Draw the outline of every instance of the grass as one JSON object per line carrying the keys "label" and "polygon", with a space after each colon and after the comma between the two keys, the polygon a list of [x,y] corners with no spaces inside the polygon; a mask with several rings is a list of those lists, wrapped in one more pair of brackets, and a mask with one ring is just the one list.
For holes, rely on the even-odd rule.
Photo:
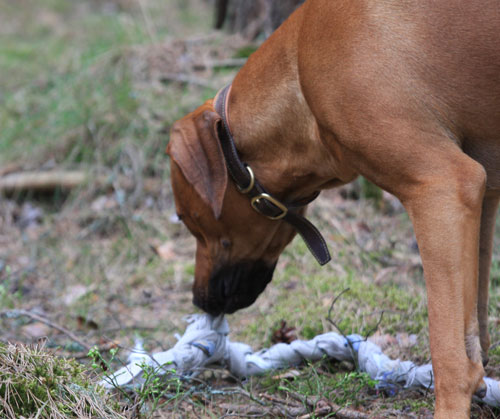
{"label": "grass", "polygon": [[346,371],[325,361],[320,363],[306,365],[299,375],[292,378],[287,378],[283,379],[279,375],[269,376],[262,380],[260,384],[267,392],[285,397],[288,394],[300,394],[302,395],[323,398],[341,406],[360,406],[363,402],[363,398],[369,395],[369,393],[375,394],[376,382],[369,377],[368,374],[355,371]]}
{"label": "grass", "polygon": [[[72,331],[91,346],[98,345],[109,369],[116,368],[139,334],[150,351],[164,350],[176,343],[173,334],[184,332],[182,317],[195,311],[191,303],[194,243],[185,228],[168,220],[174,211],[168,179],[168,161],[164,154],[168,129],[173,121],[215,93],[213,89],[175,82],[160,82],[163,74],[191,71],[189,65],[198,60],[249,55],[256,46],[210,32],[209,5],[203,0],[98,1],[34,0],[0,1],[0,140],[0,170],[13,163],[20,169],[76,168],[110,178],[109,187],[92,182],[70,193],[16,196],[0,199],[0,310],[20,308],[34,311]],[[409,219],[403,212],[388,213],[388,201],[371,185],[364,182],[338,192],[327,192],[309,209],[310,216],[325,234],[334,261],[320,269],[303,244],[297,237],[281,258],[272,283],[254,305],[229,317],[232,340],[247,342],[257,349],[271,344],[272,335],[284,319],[303,340],[333,329],[332,320],[344,333],[375,334],[389,355],[422,363],[429,361],[427,314],[421,266]],[[434,397],[421,392],[402,391],[392,398],[375,389],[372,381],[349,365],[324,361],[301,367],[292,379],[275,372],[240,383],[219,370],[207,371],[194,383],[163,383],[151,375],[150,383],[138,392],[112,394],[127,417],[176,416],[219,417],[249,403],[268,409],[269,416],[280,416],[275,404],[260,394],[290,401],[290,395],[316,397],[308,412],[325,400],[366,412],[374,417],[429,415]],[[37,359],[49,359],[52,365],[70,365],[80,371],[60,379],[93,386],[87,378],[95,372],[86,350],[55,329],[21,318],[0,318],[1,341],[29,344],[44,336],[46,347],[17,346]],[[488,374],[498,377],[500,333],[494,328],[500,317],[500,255],[494,255],[490,312],[493,349]],[[225,69],[198,71],[195,75],[220,87],[228,82],[235,70]],[[23,225],[23,213],[29,203],[42,211],[41,219]],[[412,335],[418,336],[416,342],[406,346],[385,337]],[[488,409],[475,404],[473,417],[495,417]],[[109,343],[121,348],[116,358],[107,353]],[[0,373],[0,387],[14,372]],[[500,220],[497,226],[495,249],[500,247]],[[121,176],[131,180],[132,187],[121,182]],[[166,245],[168,250],[160,257],[159,246]],[[76,356],[83,364],[65,360]]]}
{"label": "grass", "polygon": [[55,357],[45,351],[39,346],[4,345],[0,342],[0,416],[7,418],[30,417],[55,418],[66,418],[97,417],[109,419],[114,418],[124,418],[118,403],[105,393],[102,387],[98,386],[96,380],[86,375],[84,366],[73,360]]}
{"label": "grass", "polygon": [[[152,43],[151,35],[145,22],[145,14],[155,28],[155,37],[166,37],[175,17],[169,17],[169,8],[175,7],[176,1],[169,1],[160,9],[161,2],[153,2],[155,7],[142,13],[133,6],[128,9],[119,10],[120,2],[115,2],[118,11],[106,13],[104,6],[92,1],[70,3],[56,0],[48,2],[22,1],[24,7],[13,6],[8,2],[2,10],[4,21],[14,20],[13,27],[0,32],[0,64],[8,77],[3,76],[0,94],[0,124],[2,128],[0,135],[0,162],[10,162],[20,158],[29,159],[34,165],[44,163],[44,159],[55,158],[57,163],[69,165],[85,164],[98,158],[105,165],[114,165],[123,142],[128,141],[143,149],[149,162],[164,149],[166,139],[158,135],[159,122],[154,123],[153,109],[158,109],[168,123],[187,111],[172,95],[133,83],[129,60],[134,59],[134,49]],[[185,8],[181,14],[180,21],[196,23],[201,28],[208,26],[192,8]]]}

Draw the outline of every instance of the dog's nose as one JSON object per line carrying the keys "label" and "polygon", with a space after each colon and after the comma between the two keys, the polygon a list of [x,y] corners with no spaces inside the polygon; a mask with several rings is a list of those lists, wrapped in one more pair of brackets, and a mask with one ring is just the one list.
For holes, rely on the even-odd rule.
{"label": "dog's nose", "polygon": [[248,262],[246,261],[231,265],[224,266],[211,276],[208,287],[208,292],[194,290],[194,294],[193,303],[205,311],[213,315],[217,315],[223,313],[233,313],[238,310],[249,306],[253,303],[271,280],[276,264],[270,264],[262,261]]}
{"label": "dog's nose", "polygon": [[217,316],[223,313],[223,306],[216,301],[210,300],[211,299],[201,297],[195,292],[193,296],[193,304],[212,316]]}
{"label": "dog's nose", "polygon": [[482,399],[486,396],[487,391],[487,387],[486,383],[482,380],[475,392],[474,395],[479,398]]}

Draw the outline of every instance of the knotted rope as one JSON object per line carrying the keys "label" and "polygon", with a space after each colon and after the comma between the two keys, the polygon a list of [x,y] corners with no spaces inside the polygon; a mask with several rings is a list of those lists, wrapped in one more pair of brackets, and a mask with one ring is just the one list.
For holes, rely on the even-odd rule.
{"label": "knotted rope", "polygon": [[[431,364],[419,366],[410,361],[393,360],[384,354],[379,346],[358,335],[353,334],[346,337],[333,332],[322,334],[308,341],[296,340],[289,344],[279,343],[255,353],[248,344],[233,342],[228,339],[229,327],[225,317],[213,317],[209,315],[191,315],[187,320],[189,324],[184,334],[170,350],[150,355],[142,350],[142,346],[131,353],[128,364],[103,380],[102,384],[107,388],[131,385],[139,385],[143,382],[142,375],[144,365],[154,367],[161,374],[174,374],[186,377],[194,377],[205,367],[216,364],[225,366],[233,375],[241,378],[263,374],[270,370],[286,368],[308,361],[317,361],[326,358],[341,361],[356,361],[360,371],[368,373],[370,377],[378,382],[377,387],[387,389],[390,393],[398,388],[411,388],[420,387],[433,389],[433,376]],[[500,386],[498,381],[485,377],[487,388],[486,396],[481,400],[491,406],[500,407]]]}

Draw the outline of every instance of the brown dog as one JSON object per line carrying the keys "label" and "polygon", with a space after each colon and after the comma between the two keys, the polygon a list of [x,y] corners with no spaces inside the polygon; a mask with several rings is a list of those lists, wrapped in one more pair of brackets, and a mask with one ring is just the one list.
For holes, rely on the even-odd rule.
{"label": "brown dog", "polygon": [[[471,394],[484,389],[481,354],[486,361],[489,344],[487,325],[488,290],[494,223],[500,197],[500,1],[494,0],[309,0],[295,12],[251,58],[234,80],[228,102],[229,122],[239,156],[250,168],[271,196],[288,203],[311,197],[316,191],[351,182],[359,173],[399,198],[411,216],[420,249],[427,283],[431,348],[436,390],[436,418],[456,418],[469,416]],[[172,158],[172,180],[178,213],[197,240],[194,303],[211,313],[232,312],[252,303],[270,280],[279,255],[296,232],[285,220],[272,220],[253,209],[248,198],[228,175],[227,164],[220,145],[220,115],[214,111],[214,101],[209,101],[174,125],[168,151]]]}

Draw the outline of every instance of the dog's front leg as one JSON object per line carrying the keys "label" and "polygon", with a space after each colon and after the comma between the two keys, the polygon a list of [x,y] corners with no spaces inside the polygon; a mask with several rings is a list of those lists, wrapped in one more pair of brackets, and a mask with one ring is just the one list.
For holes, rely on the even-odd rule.
{"label": "dog's front leg", "polygon": [[469,418],[471,396],[475,391],[484,390],[483,374],[477,315],[479,240],[481,211],[486,177],[483,167],[460,152],[440,162],[441,167],[432,175],[412,188],[405,205],[413,222],[422,258],[427,289],[431,352],[435,380],[436,402],[435,418]]}
{"label": "dog's front leg", "polygon": [[481,219],[480,246],[479,273],[478,296],[478,315],[483,366],[488,363],[488,352],[490,344],[490,338],[488,330],[488,307],[489,285],[489,280],[492,257],[493,241],[496,213],[498,208],[500,197],[496,196],[486,196],[484,199]]}

